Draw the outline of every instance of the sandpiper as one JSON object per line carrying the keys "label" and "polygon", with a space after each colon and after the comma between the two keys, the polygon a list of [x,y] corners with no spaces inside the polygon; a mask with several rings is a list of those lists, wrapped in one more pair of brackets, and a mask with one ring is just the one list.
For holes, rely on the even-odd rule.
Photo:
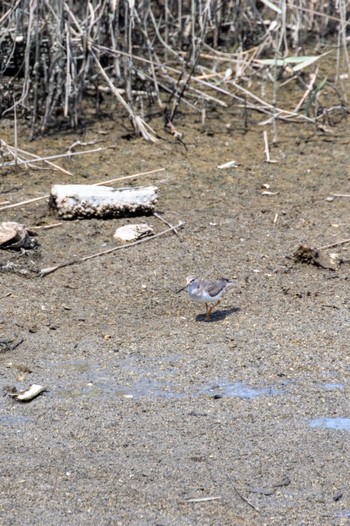
{"label": "sandpiper", "polygon": [[[220,297],[227,288],[233,284],[233,281],[225,278],[218,280],[200,280],[195,276],[190,276],[186,278],[186,285],[176,292],[179,292],[187,288],[189,296],[193,301],[206,303],[206,320],[210,319],[213,309],[220,304]],[[211,307],[207,304],[215,302]]]}

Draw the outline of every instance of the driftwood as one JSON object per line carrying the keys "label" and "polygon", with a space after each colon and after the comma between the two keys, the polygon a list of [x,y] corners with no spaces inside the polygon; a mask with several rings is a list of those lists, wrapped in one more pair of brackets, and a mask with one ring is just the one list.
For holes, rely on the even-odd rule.
{"label": "driftwood", "polygon": [[103,186],[85,185],[54,185],[51,190],[49,202],[49,206],[58,211],[58,216],[63,219],[77,219],[119,217],[151,214],[154,210],[157,199],[157,187],[154,186],[144,187],[112,188]]}

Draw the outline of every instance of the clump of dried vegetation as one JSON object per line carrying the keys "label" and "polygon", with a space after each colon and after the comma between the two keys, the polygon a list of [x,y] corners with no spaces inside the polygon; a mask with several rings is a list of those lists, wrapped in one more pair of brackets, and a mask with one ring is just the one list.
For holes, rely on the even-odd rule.
{"label": "clump of dried vegetation", "polygon": [[[93,107],[96,116],[103,112],[106,99],[111,95],[131,120],[134,130],[148,140],[156,142],[158,137],[152,127],[152,117],[163,115],[166,130],[176,135],[175,119],[180,106],[200,113],[204,121],[207,111],[214,106],[236,105],[243,108],[242,115],[252,111],[266,114],[266,122],[274,123],[278,119],[330,124],[335,114],[346,115],[345,84],[350,63],[346,48],[348,16],[346,0],[332,2],[317,0],[312,2],[288,0],[135,0],[17,0],[0,2],[0,117],[22,116],[29,122],[32,136],[63,126],[78,127]],[[287,109],[278,106],[278,91],[292,81],[304,88],[296,103]],[[334,63],[334,75],[329,80],[320,73],[321,60],[329,60],[330,54]],[[333,92],[329,106],[320,104],[320,95],[326,88]],[[269,86],[264,97],[253,87],[261,82]]]}

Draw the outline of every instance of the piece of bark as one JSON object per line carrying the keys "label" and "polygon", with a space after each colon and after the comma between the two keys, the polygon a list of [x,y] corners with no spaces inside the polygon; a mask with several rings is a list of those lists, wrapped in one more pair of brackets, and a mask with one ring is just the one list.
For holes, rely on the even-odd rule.
{"label": "piece of bark", "polygon": [[112,217],[125,217],[139,215],[147,215],[153,213],[157,199],[157,192],[158,188],[154,186],[142,187],[111,188],[105,186],[85,185],[54,185],[51,190],[49,202],[50,207],[57,210],[59,217],[63,219],[111,218]]}

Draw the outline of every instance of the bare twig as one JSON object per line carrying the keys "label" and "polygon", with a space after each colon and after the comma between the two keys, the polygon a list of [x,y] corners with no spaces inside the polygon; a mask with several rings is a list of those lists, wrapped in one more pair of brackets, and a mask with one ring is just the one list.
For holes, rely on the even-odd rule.
{"label": "bare twig", "polygon": [[220,496],[216,497],[206,497],[196,498],[184,499],[180,502],[185,503],[197,503],[213,501],[220,500],[223,498]]}
{"label": "bare twig", "polygon": [[234,483],[233,479],[232,478],[229,474],[230,473],[226,473],[227,477],[230,481],[235,491],[240,498],[246,503],[255,511],[260,514],[261,513],[259,509],[255,506],[245,497],[241,494]]}
{"label": "bare twig", "polygon": [[[44,160],[45,163],[62,172],[68,175],[73,175],[72,173],[65,169],[47,160]],[[39,161],[43,160],[43,159],[36,155],[21,149],[17,148],[17,151],[27,156],[33,157],[33,158],[38,160]],[[7,145],[8,150],[12,153],[13,149],[11,146]],[[31,168],[33,168],[30,160],[27,160],[28,164]]]}
{"label": "bare twig", "polygon": [[47,230],[51,229],[56,228],[63,225],[62,221],[57,223],[52,224],[48,225],[45,225],[30,227],[29,230]]}
{"label": "bare twig", "polygon": [[267,132],[268,131],[264,130],[263,135],[264,138],[265,152],[266,157],[265,162],[272,163],[278,163],[278,161],[276,160],[272,160],[270,157],[269,147],[268,140]]}
{"label": "bare twig", "polygon": [[40,197],[27,200],[9,205],[4,206],[0,208],[0,212],[2,210],[9,209],[24,205],[35,202],[41,200],[49,198],[49,195],[45,195]]}
{"label": "bare twig", "polygon": [[128,112],[135,128],[146,140],[156,143],[158,140],[154,131],[140,116],[135,114],[135,113],[132,109],[127,103],[116,88],[113,83],[104,70],[95,54],[91,51],[92,56],[99,71],[101,75],[107,83],[113,93],[117,99]]}
{"label": "bare twig", "polygon": [[40,157],[27,161],[29,160],[22,160],[15,162],[6,162],[2,164],[3,168],[5,166],[12,166],[18,164],[28,164],[32,163],[45,161],[53,159],[61,158],[66,157],[70,157],[74,155],[82,155],[90,153],[94,153],[105,150],[110,148],[112,147],[99,147],[99,148],[91,150],[85,151],[74,152],[63,154],[59,154],[47,157],[40,158]]}
{"label": "bare twig", "polygon": [[180,239],[180,237],[176,229],[176,228],[172,227],[174,226],[172,225],[160,215],[158,213],[154,212],[153,211],[153,215],[168,226],[168,227],[173,228],[174,228],[174,234],[176,234]]}
{"label": "bare twig", "polygon": [[185,223],[179,221],[179,224],[171,228],[169,228],[159,233],[149,237],[143,238],[142,239],[125,245],[114,247],[110,249],[87,256],[69,261],[70,262],[65,262],[56,266],[42,269],[38,272],[39,277],[44,277],[54,272],[59,269],[79,263],[84,262],[91,259],[112,253],[116,251],[120,250],[143,243],[150,241],[167,233],[176,229],[179,229],[183,227]]}
{"label": "bare twig", "polygon": [[239,492],[236,486],[232,483],[234,489],[238,496],[246,503],[255,511],[260,514],[261,514],[260,510],[245,497]]}
{"label": "bare twig", "polygon": [[350,238],[343,240],[342,241],[327,245],[320,247],[319,247],[315,250],[324,250],[338,246],[349,243],[350,242]]}
{"label": "bare twig", "polygon": [[122,180],[124,180],[141,176],[148,175],[160,172],[165,171],[165,168],[158,168],[160,169],[156,169],[149,171],[135,174],[121,177],[93,184],[97,186],[109,184],[112,183]]}

